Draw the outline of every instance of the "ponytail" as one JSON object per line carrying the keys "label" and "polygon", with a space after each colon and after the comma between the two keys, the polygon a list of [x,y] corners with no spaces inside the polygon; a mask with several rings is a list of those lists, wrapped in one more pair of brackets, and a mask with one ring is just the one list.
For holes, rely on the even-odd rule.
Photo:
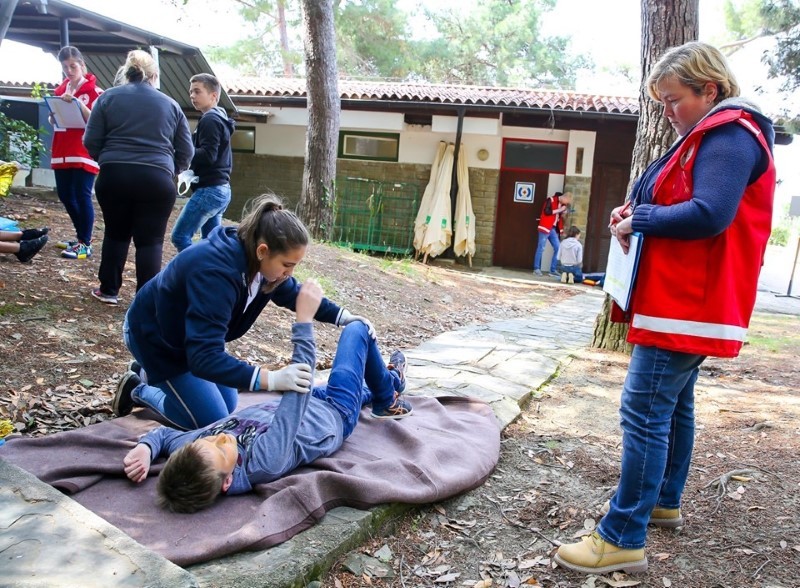
{"label": "ponytail", "polygon": [[266,244],[271,255],[279,253],[286,253],[300,247],[307,246],[310,240],[309,232],[297,216],[292,212],[283,208],[281,200],[275,194],[267,193],[259,196],[249,202],[243,218],[237,229],[238,236],[244,247],[247,260],[248,276],[251,280],[259,271],[260,263],[256,251],[257,247],[262,243]]}

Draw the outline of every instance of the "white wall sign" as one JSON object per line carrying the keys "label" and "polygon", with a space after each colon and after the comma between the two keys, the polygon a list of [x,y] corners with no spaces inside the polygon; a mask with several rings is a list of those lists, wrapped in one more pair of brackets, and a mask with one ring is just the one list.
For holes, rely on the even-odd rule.
{"label": "white wall sign", "polygon": [[524,203],[532,203],[535,191],[535,183],[525,182],[515,182],[514,201]]}

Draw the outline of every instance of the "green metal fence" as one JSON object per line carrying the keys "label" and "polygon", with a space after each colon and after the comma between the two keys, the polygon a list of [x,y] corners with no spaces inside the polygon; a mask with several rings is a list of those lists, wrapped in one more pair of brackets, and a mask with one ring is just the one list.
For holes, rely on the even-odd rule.
{"label": "green metal fence", "polygon": [[355,177],[345,177],[337,180],[336,189],[336,213],[334,223],[333,240],[356,249],[403,254],[410,254],[413,250],[413,229],[418,207],[418,186],[414,183],[379,181]]}

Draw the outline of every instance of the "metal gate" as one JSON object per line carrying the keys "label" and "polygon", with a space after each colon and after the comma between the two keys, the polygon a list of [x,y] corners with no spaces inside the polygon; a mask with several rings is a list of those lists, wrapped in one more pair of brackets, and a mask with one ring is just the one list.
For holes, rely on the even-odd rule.
{"label": "metal gate", "polygon": [[355,177],[346,177],[336,181],[336,207],[332,241],[357,249],[402,254],[410,254],[413,250],[413,229],[418,206],[418,186],[414,183],[379,181]]}

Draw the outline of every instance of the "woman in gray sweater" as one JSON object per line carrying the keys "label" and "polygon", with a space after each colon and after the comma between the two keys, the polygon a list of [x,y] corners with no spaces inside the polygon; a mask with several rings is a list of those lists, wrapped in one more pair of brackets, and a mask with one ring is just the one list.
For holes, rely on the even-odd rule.
{"label": "woman in gray sweater", "polygon": [[164,238],[168,220],[176,198],[175,175],[188,168],[194,152],[188,122],[179,105],[154,87],[158,76],[158,67],[148,52],[130,51],[117,76],[124,84],[105,91],[96,101],[84,135],[84,146],[101,167],[94,190],[106,223],[98,278],[101,285],[91,291],[92,296],[107,304],[117,304],[124,266],[132,238],[136,249],[136,268],[137,290],[160,271]]}

